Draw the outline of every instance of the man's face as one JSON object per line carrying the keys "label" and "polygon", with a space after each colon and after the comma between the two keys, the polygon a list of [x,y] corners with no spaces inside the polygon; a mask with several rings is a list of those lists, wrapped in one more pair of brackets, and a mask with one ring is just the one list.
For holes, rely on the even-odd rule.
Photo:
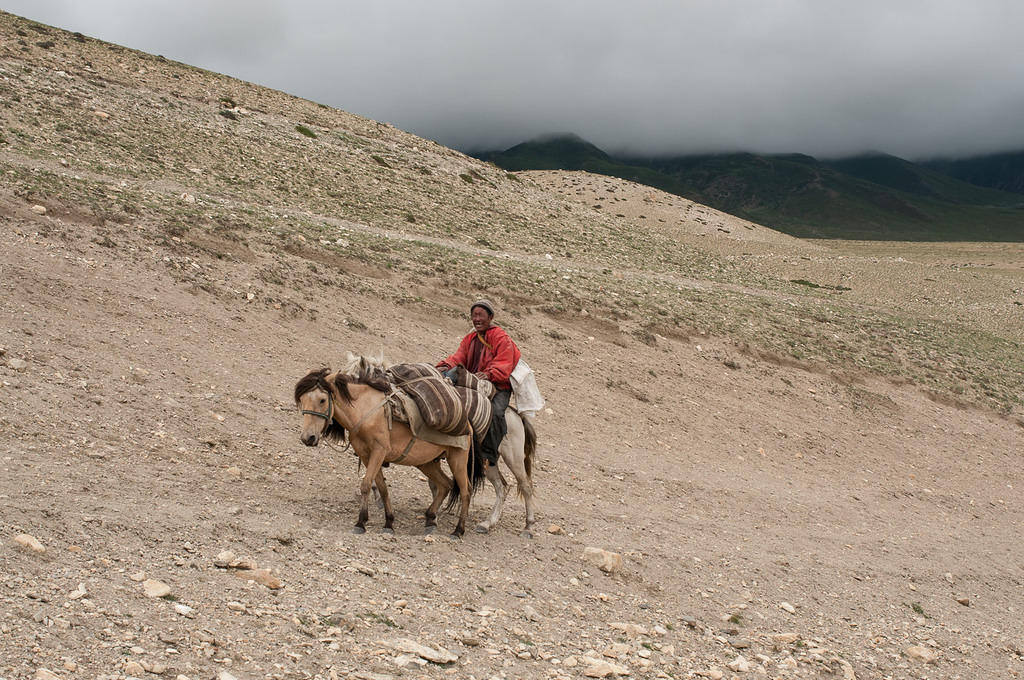
{"label": "man's face", "polygon": [[478,306],[471,309],[471,319],[474,329],[478,332],[484,332],[490,325],[491,317],[483,307]]}

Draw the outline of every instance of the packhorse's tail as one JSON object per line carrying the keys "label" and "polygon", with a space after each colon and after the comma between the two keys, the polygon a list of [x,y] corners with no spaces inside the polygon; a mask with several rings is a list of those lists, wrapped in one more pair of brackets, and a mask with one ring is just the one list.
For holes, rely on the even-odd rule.
{"label": "packhorse's tail", "polygon": [[[484,468],[484,460],[473,432],[471,431],[469,436],[470,442],[470,448],[467,473],[469,477],[470,487],[469,491],[471,497],[483,484],[486,479]],[[444,512],[449,513],[459,506],[461,495],[458,484],[453,484],[444,507]]]}

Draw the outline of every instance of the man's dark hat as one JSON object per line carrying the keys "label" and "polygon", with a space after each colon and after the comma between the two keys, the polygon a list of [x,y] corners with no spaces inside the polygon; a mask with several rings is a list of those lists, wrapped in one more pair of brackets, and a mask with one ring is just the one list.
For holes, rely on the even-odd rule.
{"label": "man's dark hat", "polygon": [[471,313],[473,309],[477,307],[481,307],[487,311],[490,316],[494,317],[494,308],[492,304],[489,300],[485,299],[479,299],[472,304],[470,309]]}

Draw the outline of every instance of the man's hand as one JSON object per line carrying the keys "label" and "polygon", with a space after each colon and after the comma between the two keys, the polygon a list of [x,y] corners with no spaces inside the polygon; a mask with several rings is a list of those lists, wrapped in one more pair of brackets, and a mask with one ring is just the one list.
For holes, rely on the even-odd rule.
{"label": "man's hand", "polygon": [[481,371],[474,374],[478,379],[487,380],[489,380],[488,374],[484,372]]}

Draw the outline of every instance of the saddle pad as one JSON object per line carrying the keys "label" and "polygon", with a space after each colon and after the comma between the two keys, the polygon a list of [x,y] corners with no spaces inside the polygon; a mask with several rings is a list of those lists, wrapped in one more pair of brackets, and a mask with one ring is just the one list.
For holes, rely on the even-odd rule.
{"label": "saddle pad", "polygon": [[406,422],[415,437],[440,446],[454,446],[461,448],[468,449],[470,445],[470,438],[468,434],[459,436],[442,433],[425,425],[415,401],[411,396],[399,391],[394,394],[399,401],[403,412],[401,418],[396,411],[395,417],[402,422]]}
{"label": "saddle pad", "polygon": [[456,386],[456,390],[462,399],[467,417],[473,429],[473,433],[476,440],[480,442],[489,428],[492,418],[492,403],[479,390],[466,387]]}
{"label": "saddle pad", "polygon": [[464,435],[469,433],[469,424],[463,402],[456,390],[435,367],[425,363],[396,364],[388,370],[388,375],[395,386],[413,398],[425,425],[446,434]]}

